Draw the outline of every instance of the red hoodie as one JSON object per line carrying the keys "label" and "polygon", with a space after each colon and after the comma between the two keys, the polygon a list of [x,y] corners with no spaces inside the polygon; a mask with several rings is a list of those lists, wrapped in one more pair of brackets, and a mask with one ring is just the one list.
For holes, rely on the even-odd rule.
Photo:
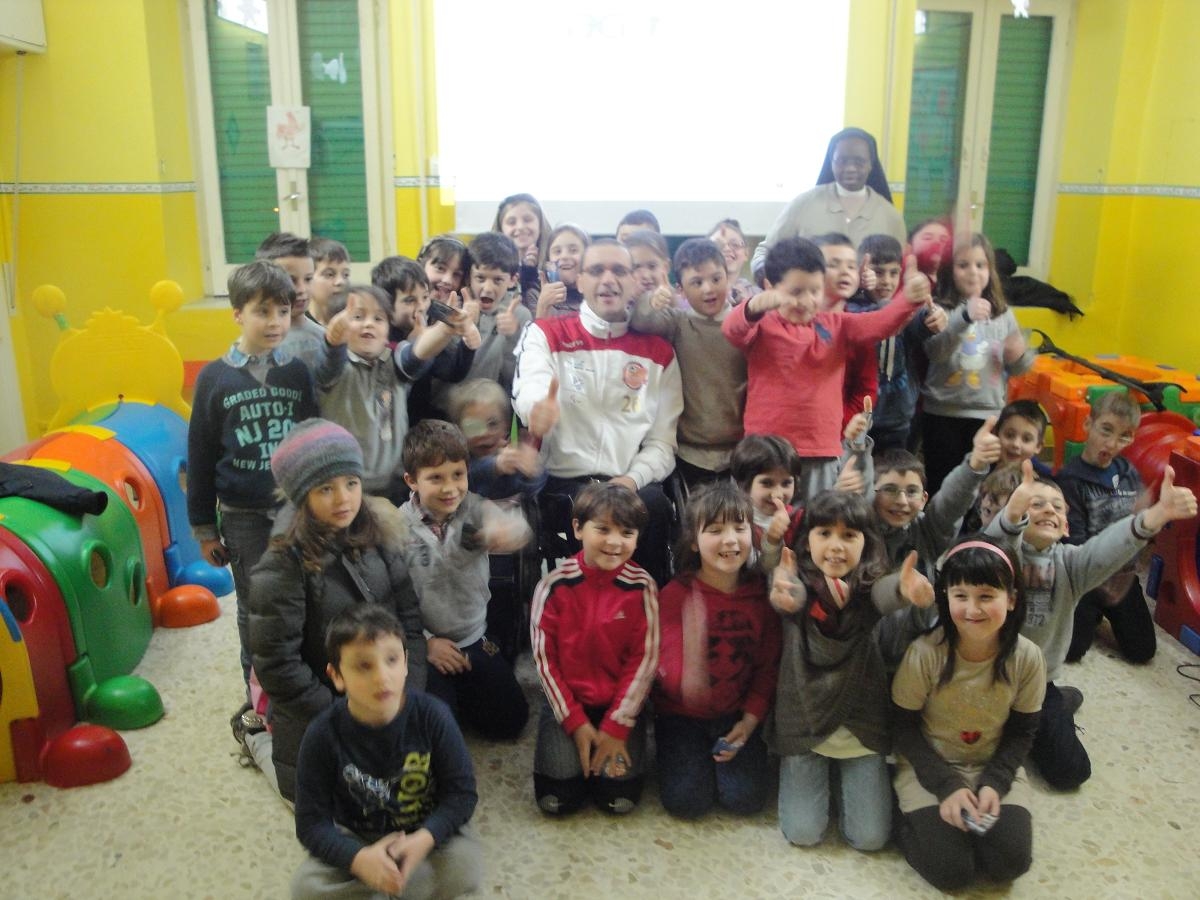
{"label": "red hoodie", "polygon": [[727,594],[690,575],[672,580],[660,594],[660,651],[654,697],[656,713],[708,719],[736,712],[749,713],[763,721],[774,693],[781,646],[780,619],[767,601],[765,583],[758,577]]}

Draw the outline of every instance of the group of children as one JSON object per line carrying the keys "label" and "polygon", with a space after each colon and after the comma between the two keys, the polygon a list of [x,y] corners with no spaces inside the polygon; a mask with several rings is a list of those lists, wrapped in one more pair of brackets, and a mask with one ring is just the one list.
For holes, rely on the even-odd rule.
{"label": "group of children", "polygon": [[[640,210],[621,223],[638,296],[629,324],[671,343],[683,380],[675,463],[690,496],[679,511],[672,579],[662,585],[631,560],[649,513],[635,492],[616,479],[584,486],[572,503],[570,531],[581,550],[551,566],[531,598],[529,642],[543,693],[533,765],[536,804],[556,816],[593,802],[612,813],[630,812],[641,799],[652,727],[660,801],[671,815],[694,819],[717,806],[744,815],[766,805],[777,755],[780,829],[797,846],[821,842],[829,821],[831,784],[842,834],[856,849],[877,850],[893,836],[914,868],[939,888],[1020,876],[1032,860],[1023,762],[1028,755],[1052,787],[1077,787],[1091,771],[1073,723],[1073,696],[1054,685],[1064,661],[1084,653],[1103,615],[1131,660],[1153,655],[1153,627],[1131,564],[1139,549],[1168,522],[1196,514],[1195,497],[1165,476],[1156,502],[1132,515],[1142,485],[1119,451],[1131,441],[1139,410],[1123,393],[1106,394],[1093,410],[1083,455],[1051,480],[1033,472],[1046,421],[1036,404],[1005,405],[1008,378],[1031,358],[995,278],[991,246],[978,234],[953,247],[941,222],[915,229],[909,257],[894,239],[873,235],[855,249],[844,236],[781,240],[767,252],[761,285],[745,280],[746,238],[731,219],[669,254],[652,216]],[[480,846],[468,823],[478,797],[459,722],[490,740],[515,739],[530,712],[513,670],[521,597],[497,604],[492,586],[534,536],[522,511],[547,481],[535,441],[509,407],[519,335],[536,319],[578,314],[590,236],[572,224],[551,230],[536,199],[516,194],[500,204],[494,229],[465,244],[447,235],[428,242],[415,261],[394,256],[373,267],[371,285],[349,284],[349,257],[339,243],[273,234],[228,283],[240,340],[200,374],[189,435],[189,516],[208,560],[233,565],[247,703],[232,719],[235,736],[296,810],[297,834],[312,855],[292,883],[295,897],[367,887],[385,893],[465,892],[480,884]],[[923,400],[924,464],[910,449],[918,395]]]}

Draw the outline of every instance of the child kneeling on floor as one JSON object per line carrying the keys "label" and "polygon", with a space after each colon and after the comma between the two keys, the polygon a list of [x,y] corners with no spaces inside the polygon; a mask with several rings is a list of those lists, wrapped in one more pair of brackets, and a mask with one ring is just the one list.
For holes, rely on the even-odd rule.
{"label": "child kneeling on floor", "polygon": [[531,606],[531,641],[535,666],[545,694],[534,759],[534,785],[538,806],[549,815],[577,811],[589,797],[609,813],[628,813],[636,806],[642,791],[646,758],[646,723],[643,708],[655,675],[659,643],[656,583],[645,570],[630,561],[648,519],[646,506],[634,491],[616,482],[598,482],[585,486],[575,497],[571,525],[583,549],[561,563],[538,584]]}
{"label": "child kneeling on floor", "polygon": [[1021,764],[1031,748],[1045,691],[1045,661],[1037,645],[1019,633],[1025,619],[1024,592],[1014,561],[999,545],[977,538],[958,543],[946,554],[938,574],[935,595],[941,634],[931,632],[911,643],[892,684],[895,748],[897,755],[896,790],[903,819],[897,838],[908,861],[931,884],[945,892],[967,887],[978,873],[1000,882],[1013,880],[1028,870],[1033,855],[1029,789]]}
{"label": "child kneeling on floor", "polygon": [[464,740],[446,704],[421,692],[406,693],[407,661],[404,629],[393,615],[378,604],[364,604],[334,618],[327,632],[328,675],[344,697],[322,712],[310,725],[301,746],[296,793],[296,834],[310,854],[291,881],[293,898],[395,895],[407,897],[456,896],[477,890],[482,880],[482,844],[467,826],[478,801],[474,771]]}
{"label": "child kneeling on floor", "polygon": [[752,561],[752,501],[730,482],[702,486],[688,500],[676,555],[677,576],[661,591],[660,659],[654,698],[660,800],[670,815],[695,819],[717,806],[742,815],[758,812],[765,804],[771,780],[766,747],[759,724],[764,720],[774,694],[780,649],[780,620],[767,601],[765,580]]}

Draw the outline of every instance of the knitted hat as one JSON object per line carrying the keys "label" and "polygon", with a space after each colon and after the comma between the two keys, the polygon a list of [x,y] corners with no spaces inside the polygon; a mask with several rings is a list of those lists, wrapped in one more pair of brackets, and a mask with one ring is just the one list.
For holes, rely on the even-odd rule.
{"label": "knitted hat", "polygon": [[364,466],[362,451],[356,439],[344,428],[325,419],[313,418],[297,424],[277,446],[271,457],[272,472],[279,487],[294,505],[299,506],[303,504],[310,490],[337,476],[355,476],[362,478]]}

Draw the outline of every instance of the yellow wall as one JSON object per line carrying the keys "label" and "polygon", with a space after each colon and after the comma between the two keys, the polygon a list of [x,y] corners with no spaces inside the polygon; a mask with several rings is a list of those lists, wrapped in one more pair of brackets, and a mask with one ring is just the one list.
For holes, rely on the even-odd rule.
{"label": "yellow wall", "polygon": [[[1024,320],[1047,326],[1057,342],[1075,352],[1129,352],[1194,370],[1200,367],[1194,336],[1190,280],[1185,259],[1200,239],[1200,200],[1132,195],[1129,188],[1160,185],[1200,188],[1200,121],[1187,88],[1200,82],[1200,56],[1193,46],[1200,29],[1200,3],[1189,0],[1088,0],[1076,3],[1059,182],[1086,185],[1109,193],[1058,193],[1049,279],[1072,294],[1088,316],[1073,323],[1041,311],[1021,312]],[[163,184],[195,181],[188,104],[186,36],[180,20],[183,5],[172,0],[44,0],[49,53],[25,56],[22,181],[55,184]],[[34,193],[21,196],[17,315],[12,321],[30,434],[37,434],[56,406],[46,364],[59,338],[55,327],[32,311],[28,295],[42,282],[57,282],[68,294],[70,322],[80,325],[92,310],[111,304],[150,320],[146,289],[163,276],[180,281],[189,299],[204,294],[196,194],[185,190],[171,193]],[[852,61],[846,84],[846,121],[876,133],[887,172],[897,181],[905,172],[912,55],[911,21],[918,0],[851,0]],[[379,6],[385,18],[396,179],[429,178],[437,150],[433,0],[388,0]],[[186,359],[212,358],[233,334],[227,309],[192,309],[167,321]],[[414,185],[394,187],[398,252],[415,253],[422,238],[422,190]],[[424,195],[425,235],[450,230],[454,221],[452,191],[429,186]],[[15,55],[0,53],[0,111],[15,110]],[[13,180],[14,134],[7,121],[0,131],[0,182]],[[0,194],[0,262],[10,258],[11,197]],[[1165,325],[1150,328],[1147,310]],[[421,110],[424,135],[412,126]]]}
{"label": "yellow wall", "polygon": [[1194,41],[1200,33],[1200,4],[1187,0],[1091,0],[1076,7],[1075,41],[1059,181],[1066,184],[1094,185],[1109,192],[1095,195],[1059,193],[1050,280],[1074,296],[1087,317],[1070,324],[1055,321],[1054,340],[1077,353],[1114,352],[1142,356],[1195,372],[1200,368],[1200,345],[1195,338],[1193,293],[1185,283],[1187,251],[1200,239],[1200,198],[1133,195],[1130,189],[1153,190],[1166,185],[1200,190],[1200,160],[1194,150],[1200,141],[1200,119],[1195,114],[1195,103],[1182,86],[1200,83],[1200,60]]}
{"label": "yellow wall", "polygon": [[[148,323],[154,316],[147,295],[152,283],[166,276],[182,283],[188,297],[200,294],[200,255],[194,193],[96,193],[65,185],[150,185],[193,180],[178,5],[160,0],[107,0],[102,4],[77,0],[44,0],[48,53],[24,56],[23,112],[21,124],[21,182],[36,191],[20,195],[17,277],[18,314],[12,321],[29,434],[38,434],[57,406],[46,365],[60,337],[56,325],[36,314],[28,298],[36,286],[50,281],[66,292],[68,322],[81,326],[92,311],[107,306],[125,309]],[[16,109],[16,55],[0,55],[0,110]],[[17,136],[7,122],[0,132],[0,180],[12,181]],[[48,193],[34,185],[52,185],[64,192]],[[6,205],[4,224],[11,222],[11,202]]]}

